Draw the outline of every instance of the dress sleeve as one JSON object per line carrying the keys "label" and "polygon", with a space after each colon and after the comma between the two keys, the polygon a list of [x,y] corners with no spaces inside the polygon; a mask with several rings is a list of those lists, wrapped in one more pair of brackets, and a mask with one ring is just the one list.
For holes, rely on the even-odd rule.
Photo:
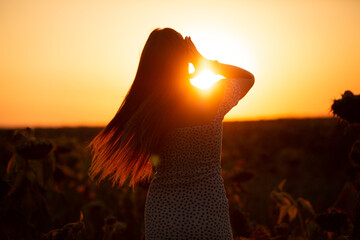
{"label": "dress sleeve", "polygon": [[241,97],[240,85],[240,81],[235,78],[231,78],[233,79],[225,79],[221,80],[223,85],[224,85],[224,93],[219,105],[217,113],[217,117],[223,119],[226,114],[227,113],[235,106],[237,105]]}

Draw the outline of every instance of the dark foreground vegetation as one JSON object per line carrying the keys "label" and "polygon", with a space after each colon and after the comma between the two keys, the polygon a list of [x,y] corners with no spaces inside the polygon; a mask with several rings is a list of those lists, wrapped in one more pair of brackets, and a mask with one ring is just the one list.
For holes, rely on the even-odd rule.
{"label": "dark foreground vegetation", "polygon": [[[356,208],[357,202],[360,147],[356,140],[359,136],[359,127],[337,119],[291,119],[283,120],[248,122],[224,122],[222,160],[223,176],[227,193],[234,236],[237,239],[337,239],[351,239],[357,222]],[[86,146],[101,128],[83,128],[33,129],[0,129],[0,173],[2,177],[0,196],[0,239],[105,239],[142,239],[144,234],[143,214],[148,183],[142,183],[133,190],[127,187],[113,189],[110,184],[104,183],[97,185],[89,180],[87,173],[91,158]]]}

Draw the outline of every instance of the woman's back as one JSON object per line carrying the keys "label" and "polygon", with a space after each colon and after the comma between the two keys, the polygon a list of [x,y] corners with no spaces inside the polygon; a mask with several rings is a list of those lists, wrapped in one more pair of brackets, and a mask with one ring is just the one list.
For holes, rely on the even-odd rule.
{"label": "woman's back", "polygon": [[224,116],[239,100],[239,85],[237,79],[221,80],[224,85],[224,95],[212,120],[204,124],[175,128],[168,135],[159,153],[159,160],[155,166],[156,172],[150,186],[146,204],[145,216],[146,234],[146,239],[166,239],[170,238],[183,239],[194,239],[198,238],[211,239],[232,239],[228,210],[228,205],[221,175],[220,159],[222,131],[222,121]]}

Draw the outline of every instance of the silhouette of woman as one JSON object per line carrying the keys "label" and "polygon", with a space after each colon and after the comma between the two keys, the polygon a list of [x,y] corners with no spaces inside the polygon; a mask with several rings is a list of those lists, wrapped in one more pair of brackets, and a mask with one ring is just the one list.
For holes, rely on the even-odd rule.
{"label": "silhouette of woman", "polygon": [[[228,203],[221,174],[220,159],[222,131],[222,121],[226,113],[238,103],[246,94],[254,84],[254,76],[249,72],[241,68],[205,59],[197,50],[190,37],[183,38],[181,34],[170,28],[165,28],[152,31],[143,49],[134,81],[118,111],[114,117],[89,145],[92,150],[93,158],[89,173],[92,178],[97,177],[97,181],[110,180],[114,186],[120,186],[126,183],[133,186],[138,182],[149,178],[154,170],[145,205],[145,239],[233,239],[229,217]],[[209,67],[216,73],[226,77],[205,91],[191,85],[188,63],[193,63],[195,70],[194,75],[198,74],[204,67]]]}

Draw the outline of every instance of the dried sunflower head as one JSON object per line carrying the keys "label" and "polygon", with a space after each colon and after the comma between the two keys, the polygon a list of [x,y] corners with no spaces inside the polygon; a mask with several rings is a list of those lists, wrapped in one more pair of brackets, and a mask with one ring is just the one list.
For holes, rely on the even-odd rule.
{"label": "dried sunflower head", "polygon": [[52,142],[46,139],[41,139],[34,137],[34,132],[31,128],[27,128],[23,130],[16,130],[13,135],[12,142],[14,143],[15,147],[15,151],[21,156],[26,159],[40,159],[45,157],[50,153],[53,148],[53,146]]}
{"label": "dried sunflower head", "polygon": [[350,91],[346,90],[343,95],[342,93],[342,98],[337,100],[334,100],[332,106],[331,105],[331,110],[335,116],[337,116],[352,123],[360,123],[360,95],[355,95]]}

